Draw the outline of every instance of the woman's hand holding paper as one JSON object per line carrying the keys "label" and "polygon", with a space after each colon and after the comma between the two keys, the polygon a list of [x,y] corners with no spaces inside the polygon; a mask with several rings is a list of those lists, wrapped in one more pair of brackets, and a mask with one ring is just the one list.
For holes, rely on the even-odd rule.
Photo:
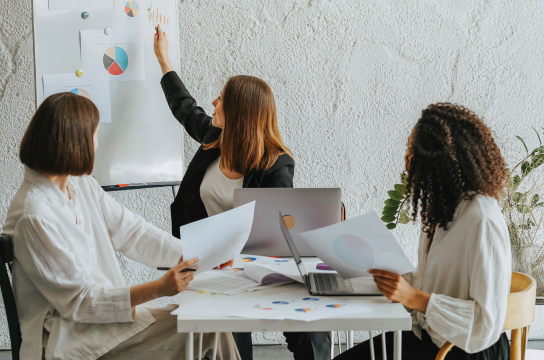
{"label": "woman's hand holding paper", "polygon": [[374,269],[369,271],[373,276],[379,290],[389,300],[400,303],[407,307],[425,314],[430,297],[430,294],[413,288],[404,277],[398,274],[383,270],[376,270]]}
{"label": "woman's hand holding paper", "polygon": [[200,260],[196,258],[194,258],[187,261],[180,263],[165,273],[162,277],[157,280],[157,288],[159,297],[166,296],[173,296],[186,289],[188,285],[194,278],[194,272],[180,272],[186,268],[191,267],[198,270],[198,265],[194,265]]}

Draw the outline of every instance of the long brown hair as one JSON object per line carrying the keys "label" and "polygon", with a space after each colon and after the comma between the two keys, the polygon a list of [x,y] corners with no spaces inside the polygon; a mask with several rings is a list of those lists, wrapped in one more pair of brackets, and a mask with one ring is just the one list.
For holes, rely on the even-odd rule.
{"label": "long brown hair", "polygon": [[225,115],[225,121],[224,128],[219,138],[214,142],[204,145],[205,150],[219,147],[221,151],[221,161],[225,167],[242,175],[247,175],[251,170],[265,171],[274,165],[280,155],[287,154],[293,158],[291,151],[283,143],[278,126],[275,101],[271,89],[265,81],[252,76],[239,75],[230,78],[226,84],[223,95],[223,108]]}
{"label": "long brown hair", "polygon": [[410,205],[412,218],[415,220],[419,211],[422,219],[423,230],[431,238],[437,226],[444,229],[452,220],[457,207],[461,200],[474,198],[477,194],[498,198],[503,188],[507,174],[504,160],[490,130],[477,115],[465,107],[449,103],[437,103],[424,110],[414,129],[411,146],[413,155],[408,172],[408,196],[407,200]]}
{"label": "long brown hair", "polygon": [[52,95],[45,99],[35,113],[28,126],[21,142],[19,155],[21,162],[34,170],[51,175],[62,176],[69,175],[78,176],[92,173],[94,160],[94,146],[93,137],[99,123],[99,112],[93,102],[85,97],[67,92]]}

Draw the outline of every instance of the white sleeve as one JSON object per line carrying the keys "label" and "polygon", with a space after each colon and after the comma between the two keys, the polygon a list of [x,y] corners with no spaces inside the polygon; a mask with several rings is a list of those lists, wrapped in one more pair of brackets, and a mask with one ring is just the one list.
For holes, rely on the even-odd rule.
{"label": "white sleeve", "polygon": [[182,250],[181,241],[170,234],[154,226],[141,217],[133,213],[121,205],[100,187],[96,181],[90,176],[91,185],[99,200],[100,205],[108,231],[115,250],[120,252],[129,258],[152,267],[157,267],[161,266],[170,267],[177,265],[182,256]]}
{"label": "white sleeve", "polygon": [[133,318],[130,297],[130,287],[103,287],[96,284],[87,268],[77,261],[77,257],[65,241],[61,231],[54,224],[54,219],[45,220],[32,217],[24,217],[18,222],[14,235],[14,253],[15,257],[27,276],[47,300],[59,313],[64,318],[83,323],[103,323],[132,322]]}
{"label": "white sleeve", "polygon": [[439,294],[432,294],[427,307],[426,320],[431,329],[447,340],[468,353],[474,353],[486,349],[498,341],[505,321],[508,294],[510,290],[511,272],[511,265],[508,235],[503,233],[496,225],[488,221],[482,221],[474,232],[473,241],[474,246],[466,251],[470,257],[469,268],[470,284],[468,297],[472,300],[462,300]]}

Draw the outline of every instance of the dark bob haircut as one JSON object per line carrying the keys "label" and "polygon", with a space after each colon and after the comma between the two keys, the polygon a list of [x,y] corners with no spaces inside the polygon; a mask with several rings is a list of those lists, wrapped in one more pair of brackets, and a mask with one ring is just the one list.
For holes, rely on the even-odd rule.
{"label": "dark bob haircut", "polygon": [[99,122],[99,111],[91,100],[76,94],[66,92],[49,96],[40,106],[31,120],[21,142],[19,156],[22,163],[34,170],[53,176],[64,176],[68,175],[79,176],[92,173],[94,160],[94,146],[93,137]]}

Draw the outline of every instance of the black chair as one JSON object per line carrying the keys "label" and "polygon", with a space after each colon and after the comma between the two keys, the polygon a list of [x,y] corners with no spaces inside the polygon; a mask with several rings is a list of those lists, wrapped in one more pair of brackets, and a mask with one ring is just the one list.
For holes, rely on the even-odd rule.
{"label": "black chair", "polygon": [[15,301],[11,284],[6,266],[7,263],[11,272],[11,268],[13,259],[13,243],[11,237],[3,233],[0,237],[0,259],[1,263],[0,270],[0,287],[4,303],[4,306],[8,322],[12,351],[12,360],[19,360],[20,349],[22,340],[20,326]]}

